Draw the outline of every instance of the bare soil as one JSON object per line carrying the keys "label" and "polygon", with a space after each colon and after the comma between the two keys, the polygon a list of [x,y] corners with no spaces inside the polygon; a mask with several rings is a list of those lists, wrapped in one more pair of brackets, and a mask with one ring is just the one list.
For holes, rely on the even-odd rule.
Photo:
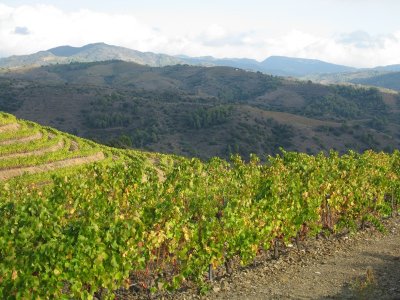
{"label": "bare soil", "polygon": [[50,163],[30,167],[26,167],[16,168],[4,170],[0,170],[0,180],[6,180],[18,176],[22,175],[26,173],[31,174],[49,171],[56,169],[61,168],[72,166],[85,164],[97,161],[103,160],[105,157],[103,152],[99,152],[90,156],[73,158],[57,161]]}
{"label": "bare soil", "polygon": [[79,150],[79,144],[75,141],[71,140],[71,144],[69,150],[70,151],[75,151]]}
{"label": "bare soil", "polygon": [[0,140],[0,145],[8,145],[16,143],[25,143],[42,138],[43,134],[40,132],[36,133],[36,134],[21,138],[17,138],[1,141]]}
{"label": "bare soil", "polygon": [[20,127],[21,126],[17,123],[11,123],[4,125],[0,126],[0,133],[6,132],[9,131],[15,131],[19,129]]}

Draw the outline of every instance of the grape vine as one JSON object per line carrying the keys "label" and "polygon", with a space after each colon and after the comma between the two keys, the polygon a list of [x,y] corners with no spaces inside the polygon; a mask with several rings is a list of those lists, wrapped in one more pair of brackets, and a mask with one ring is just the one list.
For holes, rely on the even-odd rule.
{"label": "grape vine", "polygon": [[73,298],[91,299],[96,293],[104,298],[113,298],[112,291],[120,287],[137,285],[152,291],[159,289],[174,289],[191,282],[201,286],[217,267],[228,266],[232,259],[238,259],[246,266],[262,250],[267,251],[277,245],[283,247],[294,240],[312,235],[336,233],[344,229],[354,230],[369,223],[381,229],[380,219],[399,212],[398,203],[400,196],[400,151],[389,154],[368,151],[362,154],[351,152],[341,156],[334,152],[315,156],[283,151],[283,155],[271,156],[264,165],[253,155],[248,163],[235,155],[230,162],[215,158],[206,163],[196,159],[174,159],[156,168],[144,159],[126,156],[124,160],[91,166],[78,173],[53,177],[53,187],[43,190],[25,185],[3,183],[0,188],[0,298]]}

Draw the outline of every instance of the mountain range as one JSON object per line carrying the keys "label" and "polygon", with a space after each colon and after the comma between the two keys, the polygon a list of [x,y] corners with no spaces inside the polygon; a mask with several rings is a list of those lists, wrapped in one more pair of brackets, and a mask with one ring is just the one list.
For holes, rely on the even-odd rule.
{"label": "mountain range", "polygon": [[54,64],[62,64],[74,62],[89,62],[113,60],[120,60],[134,62],[145,65],[156,66],[174,65],[184,62],[178,58],[172,56],[161,54],[157,54],[149,52],[142,52],[122,47],[109,45],[104,43],[95,43],[93,44],[89,44],[82,47],[62,46],[42,51],[29,55],[12,56],[7,58],[0,58],[0,68],[8,68],[13,69],[23,67],[32,67],[49,65]]}
{"label": "mountain range", "polygon": [[91,62],[113,60],[120,60],[155,67],[160,67],[170,65],[185,64],[203,66],[225,66],[274,75],[301,78],[323,83],[337,83],[346,82],[360,84],[365,84],[392,89],[400,90],[400,83],[397,83],[398,74],[392,78],[392,73],[400,72],[400,65],[379,66],[374,68],[364,69],[357,68],[325,62],[320,60],[288,57],[280,56],[272,56],[260,62],[254,59],[242,58],[215,58],[210,56],[198,57],[191,57],[182,55],[174,56],[149,52],[142,52],[122,47],[110,45],[103,43],[96,43],[86,45],[82,47],[62,46],[42,51],[29,55],[12,56],[5,58],[0,58],[0,69],[6,70],[55,64],[64,64],[74,62]]}
{"label": "mountain range", "polygon": [[[373,85],[400,90],[400,73],[396,65],[371,69],[357,69],[316,60],[272,56],[261,62],[249,59],[219,59],[211,57],[194,58],[142,52],[100,43],[79,47],[63,46],[28,55],[0,59],[0,110],[81,136],[112,145],[132,147],[160,152],[200,157],[205,159],[215,156],[227,157],[232,153],[240,153],[247,158],[251,152],[261,155],[278,153],[280,147],[291,150],[313,153],[334,148],[342,153],[350,149],[361,151],[368,149],[392,151],[400,146],[400,98],[398,93],[348,85],[320,84],[315,82],[351,82],[357,85]],[[305,79],[287,78],[282,75]]]}

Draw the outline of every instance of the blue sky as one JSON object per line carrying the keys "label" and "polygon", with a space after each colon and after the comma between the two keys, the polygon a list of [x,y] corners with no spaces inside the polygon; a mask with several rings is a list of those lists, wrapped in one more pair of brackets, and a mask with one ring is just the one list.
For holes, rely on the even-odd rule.
{"label": "blue sky", "polygon": [[298,57],[315,58],[341,64],[356,66],[370,66],[400,63],[400,20],[399,16],[400,0],[285,0],[273,1],[263,0],[232,1],[222,0],[184,1],[180,0],[160,1],[138,1],[118,0],[108,1],[0,0],[0,57],[15,54],[26,54],[53,47],[66,44],[78,46],[94,42],[104,42],[144,51],[150,51],[171,54],[184,54],[194,56],[210,55],[218,57],[246,57],[262,60],[271,55],[282,55]]}

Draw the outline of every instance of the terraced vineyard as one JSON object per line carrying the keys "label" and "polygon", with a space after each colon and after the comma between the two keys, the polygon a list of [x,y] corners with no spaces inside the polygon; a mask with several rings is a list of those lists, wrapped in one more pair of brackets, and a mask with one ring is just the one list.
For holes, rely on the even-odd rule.
{"label": "terraced vineyard", "polygon": [[249,265],[262,253],[273,251],[275,256],[287,246],[318,235],[338,234],[369,226],[384,230],[380,219],[399,214],[400,184],[400,153],[397,149],[392,154],[369,151],[359,154],[352,151],[340,156],[335,152],[313,156],[302,153],[282,151],[282,155],[268,156],[265,165],[254,155],[248,163],[237,156],[232,157],[230,162],[215,157],[207,162],[179,157],[108,148],[34,123],[18,120],[7,114],[0,114],[0,269],[0,299],[91,299],[95,296],[102,299],[114,299],[116,294],[139,290],[145,293],[162,293],[167,290],[196,286],[203,292],[216,273],[230,275],[233,265]]}
{"label": "terraced vineyard", "polygon": [[[0,113],[0,180],[7,180],[19,176],[24,176],[41,173],[47,173],[57,170],[67,170],[73,167],[82,166],[92,162],[106,160],[108,154],[105,148],[88,141],[63,133],[48,127],[42,127],[32,122],[17,120],[14,116],[4,113]],[[46,174],[40,175],[45,178]]]}

